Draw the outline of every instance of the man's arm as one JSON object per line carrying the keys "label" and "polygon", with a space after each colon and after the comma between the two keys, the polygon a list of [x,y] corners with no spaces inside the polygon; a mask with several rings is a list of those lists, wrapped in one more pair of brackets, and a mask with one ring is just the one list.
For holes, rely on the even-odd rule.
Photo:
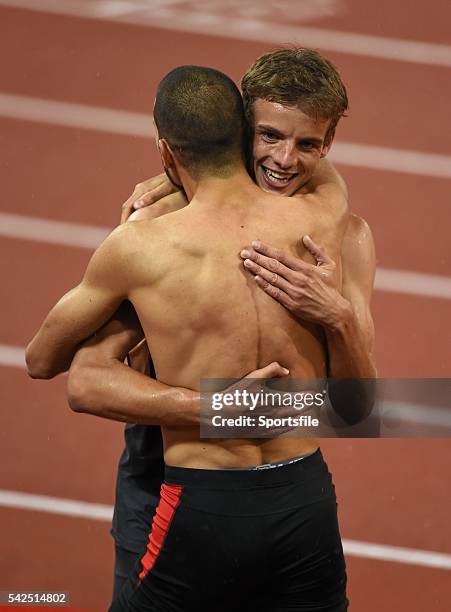
{"label": "man's arm", "polygon": [[101,245],[94,254],[89,263],[82,282],[63,297],[50,312],[36,335],[27,347],[26,359],[29,375],[34,378],[50,378],[68,369],[75,353],[81,342],[89,337],[111,317],[128,294],[129,271],[125,274],[121,274],[124,259],[131,263],[132,257],[125,248],[124,233],[130,231],[128,226],[119,226]]}
{"label": "man's arm", "polygon": [[[168,386],[149,377],[148,370],[150,356],[140,323],[132,305],[125,301],[109,322],[91,338],[82,344],[73,359],[68,378],[68,401],[73,410],[116,420],[151,425],[155,424],[171,427],[191,427],[199,424],[200,394],[189,389]],[[187,204],[180,191],[175,192],[164,174],[137,185],[132,195],[123,205],[121,221],[150,220],[177,210]],[[139,198],[144,198],[145,206],[134,206]],[[124,364],[126,356],[131,367]]]}
{"label": "man's arm", "polygon": [[[325,330],[328,345],[330,381],[328,390],[331,403],[337,415],[348,425],[355,425],[361,422],[371,414],[374,405],[376,389],[375,382],[377,374],[374,358],[374,326],[370,308],[376,265],[374,243],[370,228],[364,220],[352,214],[342,246],[342,260],[343,278],[342,295],[345,300],[342,317],[337,319],[335,325]],[[379,423],[373,419],[359,435],[379,436]],[[343,424],[335,423],[337,427]]]}
{"label": "man's arm", "polygon": [[359,217],[351,215],[342,245],[342,268],[343,280],[340,304],[337,314],[325,327],[329,353],[329,363],[331,376],[335,378],[373,378],[377,376],[373,353],[374,349],[374,326],[370,309],[370,305],[374,282],[376,264],[374,242],[371,231],[367,223]]}
{"label": "man's arm", "polygon": [[159,382],[124,364],[125,356],[143,339],[143,332],[135,311],[129,302],[124,302],[109,322],[105,325],[77,351],[70,368],[68,380],[68,399],[72,410],[120,421],[152,425],[156,424],[168,427],[190,427],[199,426],[200,394],[189,389],[169,386]]}
{"label": "man's arm", "polygon": [[253,248],[247,248],[242,254],[246,268],[255,275],[256,282],[263,290],[293,313],[296,317],[322,325],[326,335],[329,355],[329,376],[337,380],[350,379],[363,381],[350,384],[339,383],[331,385],[329,390],[333,407],[348,424],[355,424],[367,416],[372,408],[374,396],[373,380],[377,375],[373,354],[374,340],[374,328],[370,310],[370,303],[374,280],[375,268],[374,244],[371,232],[365,221],[352,215],[342,244],[343,284],[340,292],[335,262],[307,236],[302,241],[318,263],[313,266],[280,250],[259,242],[253,243]]}
{"label": "man's arm", "polygon": [[[162,215],[179,209],[187,205],[187,201],[183,192],[174,187],[164,173],[137,184],[132,194],[122,206],[121,223],[131,220],[137,220],[145,218],[155,218]],[[148,216],[139,214],[146,211],[151,211]]]}

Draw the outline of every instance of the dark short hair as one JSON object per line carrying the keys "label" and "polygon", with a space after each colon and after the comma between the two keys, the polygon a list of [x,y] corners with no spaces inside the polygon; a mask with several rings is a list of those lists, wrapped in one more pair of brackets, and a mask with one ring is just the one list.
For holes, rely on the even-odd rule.
{"label": "dark short hair", "polygon": [[171,147],[178,160],[195,175],[207,170],[214,173],[224,174],[230,166],[243,158],[243,144],[245,125],[244,109],[240,92],[232,80],[220,71],[205,67],[186,65],[177,68],[168,73],[159,84],[154,109],[154,117],[160,138],[164,138]]}
{"label": "dark short hair", "polygon": [[287,48],[272,51],[263,55],[256,60],[243,77],[241,84],[246,115],[251,127],[253,122],[253,105],[256,99],[263,99],[290,107],[297,107],[310,116],[316,119],[330,119],[331,123],[325,138],[326,144],[330,141],[339,120],[345,113],[348,107],[348,101],[346,89],[337,70],[331,62],[314,50],[303,48]]}

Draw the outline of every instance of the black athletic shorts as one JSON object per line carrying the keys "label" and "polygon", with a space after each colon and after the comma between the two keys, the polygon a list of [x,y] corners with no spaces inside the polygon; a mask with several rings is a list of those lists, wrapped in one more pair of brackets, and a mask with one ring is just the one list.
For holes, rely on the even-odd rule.
{"label": "black athletic shorts", "polygon": [[345,564],[337,519],[336,499],[332,478],[319,450],[303,460],[274,468],[242,470],[201,470],[166,466],[159,505],[154,517],[147,547],[136,566],[134,572],[110,608],[110,612],[127,611],[190,612],[236,612],[347,611]]}

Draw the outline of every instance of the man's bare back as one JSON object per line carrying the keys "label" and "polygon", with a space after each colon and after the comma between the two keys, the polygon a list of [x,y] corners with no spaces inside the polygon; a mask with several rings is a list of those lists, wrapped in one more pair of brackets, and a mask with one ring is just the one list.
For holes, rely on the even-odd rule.
{"label": "man's bare back", "polygon": [[[302,235],[319,236],[328,251],[338,258],[345,226],[345,218],[340,224],[325,206],[324,212],[302,199],[292,201],[264,193],[255,186],[245,174],[231,181],[212,180],[210,187],[194,197],[188,207],[155,220],[135,223],[131,231],[139,255],[136,259],[136,287],[129,296],[137,311],[153,356],[158,380],[170,385],[199,389],[201,378],[238,378],[274,359],[290,370],[290,377],[303,379],[322,378],[326,376],[325,342],[320,327],[307,323],[301,324],[285,309],[258,289],[252,277],[241,264],[239,252],[256,236],[311,262],[311,258],[298,238]],[[315,440],[299,438],[267,440],[214,441],[199,440],[198,430],[163,430],[166,463],[185,467],[212,468],[242,467],[277,461],[313,450],[318,446]]]}

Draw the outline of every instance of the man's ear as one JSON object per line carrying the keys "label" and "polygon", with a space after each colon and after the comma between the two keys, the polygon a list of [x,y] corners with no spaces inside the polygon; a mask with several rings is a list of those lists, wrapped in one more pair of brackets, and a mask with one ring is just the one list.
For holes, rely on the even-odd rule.
{"label": "man's ear", "polygon": [[321,158],[325,157],[329,152],[333,142],[335,134],[335,128],[327,142],[327,144],[323,144],[323,146],[321,152]]}
{"label": "man's ear", "polygon": [[176,158],[170,146],[165,139],[158,139],[158,147],[162,161],[165,172],[171,182],[175,186],[179,189],[183,189],[182,185],[182,181],[178,172]]}
{"label": "man's ear", "polygon": [[175,162],[174,155],[169,145],[165,139],[159,139],[157,144],[163,164],[165,168],[174,168]]}

